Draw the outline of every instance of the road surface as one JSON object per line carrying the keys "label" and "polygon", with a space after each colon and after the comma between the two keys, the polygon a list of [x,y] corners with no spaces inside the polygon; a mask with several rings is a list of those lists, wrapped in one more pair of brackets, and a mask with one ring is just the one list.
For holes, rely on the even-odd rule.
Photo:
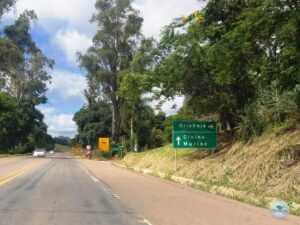
{"label": "road surface", "polygon": [[278,221],[271,216],[268,210],[259,208],[193,189],[180,185],[175,184],[152,177],[139,174],[113,166],[106,162],[101,162],[77,159],[67,154],[58,153],[44,158],[21,157],[0,159],[0,225],[108,225],[129,225],[133,224],[142,225],[233,225],[300,225],[300,217],[289,216],[285,221]]}

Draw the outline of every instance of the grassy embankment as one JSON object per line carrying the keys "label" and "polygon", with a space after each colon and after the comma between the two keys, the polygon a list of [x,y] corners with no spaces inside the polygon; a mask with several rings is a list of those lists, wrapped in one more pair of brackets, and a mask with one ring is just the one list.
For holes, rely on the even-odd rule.
{"label": "grassy embankment", "polygon": [[80,157],[83,158],[85,158],[85,156],[83,152],[82,153],[82,148],[78,147],[73,147],[69,149],[69,151],[70,153]]}
{"label": "grassy embankment", "polygon": [[225,146],[213,155],[208,150],[177,150],[178,166],[176,173],[174,170],[174,151],[170,145],[161,148],[139,153],[129,153],[119,163],[133,169],[178,182],[187,184],[203,190],[225,196],[262,207],[269,207],[270,202],[277,198],[287,201],[291,207],[292,214],[300,215],[300,130],[288,131],[281,129],[274,129],[258,138],[252,139],[249,143],[238,142]]}

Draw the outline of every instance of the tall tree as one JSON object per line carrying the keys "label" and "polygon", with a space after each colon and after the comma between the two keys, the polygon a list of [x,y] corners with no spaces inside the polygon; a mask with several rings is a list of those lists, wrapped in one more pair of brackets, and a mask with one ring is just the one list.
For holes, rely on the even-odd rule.
{"label": "tall tree", "polygon": [[138,14],[136,10],[131,7],[131,0],[98,0],[95,5],[97,12],[92,18],[92,22],[96,23],[99,29],[93,39],[93,46],[90,47],[85,55],[79,55],[80,65],[86,69],[88,81],[90,86],[97,84],[99,87],[93,87],[103,98],[107,98],[112,103],[112,138],[116,141],[118,141],[121,130],[121,110],[125,100],[117,95],[117,93],[119,88],[118,81],[121,72],[128,70],[134,52],[136,51],[139,39],[141,35],[140,32],[143,20]]}
{"label": "tall tree", "polygon": [[[31,151],[35,146],[46,147],[46,145],[52,143],[52,137],[47,134],[47,125],[43,122],[44,116],[34,107],[39,104],[45,103],[46,99],[45,94],[47,89],[46,85],[50,78],[48,73],[50,68],[52,68],[54,61],[46,57],[36,45],[32,38],[30,31],[31,23],[38,19],[34,11],[25,10],[13,24],[6,26],[0,34],[0,122],[1,126],[0,137],[0,145],[4,150]],[[15,2],[14,0],[4,0],[0,2],[0,18],[4,13],[10,9]]]}
{"label": "tall tree", "polygon": [[[46,82],[51,79],[48,73],[48,68],[52,68],[54,61],[46,57],[36,45],[29,32],[31,22],[37,19],[36,14],[32,11],[26,11],[16,20],[15,24],[9,26],[4,29],[4,33],[9,43],[13,44],[11,48],[13,49],[17,48],[16,53],[10,56],[14,58],[7,62],[6,68],[1,75],[3,81],[2,90],[3,90],[16,98],[19,102],[22,100],[29,100],[36,104],[45,103],[46,99],[45,95],[46,89]],[[22,53],[22,60],[16,61],[18,55],[17,53]],[[8,51],[6,47],[4,53]],[[9,67],[12,60],[13,64]]]}
{"label": "tall tree", "polygon": [[5,12],[6,12],[15,4],[16,0],[1,0],[0,3],[0,19]]}
{"label": "tall tree", "polygon": [[111,117],[112,113],[111,110],[110,105],[104,102],[99,102],[91,106],[86,106],[81,108],[79,112],[75,113],[73,119],[76,123],[78,128],[77,142],[82,146],[85,146],[89,144],[95,146],[96,146],[99,137],[108,137],[111,133],[111,123],[112,119]]}

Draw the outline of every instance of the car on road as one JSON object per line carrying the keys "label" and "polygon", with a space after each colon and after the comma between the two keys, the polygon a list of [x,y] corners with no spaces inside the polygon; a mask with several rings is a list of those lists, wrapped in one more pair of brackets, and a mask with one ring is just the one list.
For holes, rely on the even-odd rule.
{"label": "car on road", "polygon": [[54,150],[50,150],[49,152],[50,154],[54,154]]}
{"label": "car on road", "polygon": [[33,156],[36,157],[45,157],[46,156],[46,152],[45,149],[36,149],[35,151],[34,149]]}

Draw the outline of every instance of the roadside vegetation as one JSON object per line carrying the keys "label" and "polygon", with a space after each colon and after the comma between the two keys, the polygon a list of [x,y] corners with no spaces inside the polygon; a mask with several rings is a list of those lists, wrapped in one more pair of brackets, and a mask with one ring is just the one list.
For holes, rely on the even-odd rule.
{"label": "roadside vegetation", "polygon": [[[128,167],[168,179],[185,182],[199,188],[264,207],[274,198],[281,198],[289,202],[294,213],[299,213],[300,195],[299,164],[300,122],[300,3],[296,1],[259,0],[247,1],[208,0],[204,8],[180,18],[174,18],[172,23],[164,27],[159,40],[144,37],[141,30],[143,20],[138,12],[132,8],[131,1],[98,0],[96,4],[96,11],[91,20],[98,28],[92,45],[85,54],[78,54],[79,65],[86,71],[88,86],[85,92],[87,103],[73,118],[78,126],[78,135],[71,141],[74,146],[83,146],[90,144],[97,148],[98,137],[112,137],[112,142],[124,145],[128,153],[120,163]],[[174,174],[174,151],[170,145],[172,137],[172,121],[211,120],[218,122],[218,148],[215,154],[208,150],[178,150],[178,170]],[[161,108],[165,100],[173,100],[180,96],[184,96],[184,104],[175,115],[166,115]],[[158,102],[155,109],[149,106],[154,99]]]}
{"label": "roadside vegetation", "polygon": [[213,155],[211,150],[177,150],[177,170],[175,173],[174,158],[174,149],[169,145],[156,149],[139,153],[129,153],[118,163],[129,168],[166,179],[185,184],[207,191],[263,207],[268,207],[273,200],[278,198],[287,201],[291,207],[291,211],[295,214],[300,215],[300,197],[299,193],[300,183],[299,175],[300,167],[299,161],[300,153],[300,132],[298,129],[287,131],[282,128],[275,128],[264,134],[260,137],[255,138],[250,142],[246,142],[238,141],[230,145],[225,146]]}
{"label": "roadside vegetation", "polygon": [[[32,23],[36,21],[37,17],[34,11],[25,10],[13,24],[5,25],[1,24],[0,33],[0,153],[7,154],[32,152],[37,147],[42,147],[50,150],[54,148],[54,142],[51,136],[47,132],[47,126],[44,122],[44,116],[36,107],[47,102],[45,95],[47,89],[46,84],[51,80],[48,71],[52,68],[54,61],[43,54],[40,48],[36,45],[31,36],[30,31]],[[1,0],[0,7],[0,24],[2,15],[12,9],[16,0]]]}
{"label": "roadside vegetation", "polygon": [[[72,143],[81,146],[92,144],[96,149],[99,136],[110,136],[115,143],[123,144],[130,151],[142,151],[165,145],[171,142],[172,120],[216,120],[219,125],[219,131],[233,141],[238,140],[248,141],[255,137],[259,137],[270,128],[278,126],[292,126],[299,124],[300,98],[300,24],[299,3],[295,1],[229,1],[223,0],[219,1],[209,0],[204,8],[180,18],[175,18],[172,23],[164,27],[159,40],[144,37],[141,30],[143,20],[138,12],[132,6],[130,1],[101,0],[96,2],[96,11],[91,20],[98,28],[92,45],[85,54],[78,54],[79,65],[86,71],[88,86],[85,92],[87,103],[73,118],[78,126],[78,134]],[[169,116],[162,112],[161,106],[166,99],[173,99],[177,96],[184,96],[185,100],[183,106],[176,115]],[[152,100],[158,100],[155,110],[149,106]]]}
{"label": "roadside vegetation", "polygon": [[69,146],[57,144],[55,144],[55,146],[54,151],[57,152],[69,152],[70,149]]}

